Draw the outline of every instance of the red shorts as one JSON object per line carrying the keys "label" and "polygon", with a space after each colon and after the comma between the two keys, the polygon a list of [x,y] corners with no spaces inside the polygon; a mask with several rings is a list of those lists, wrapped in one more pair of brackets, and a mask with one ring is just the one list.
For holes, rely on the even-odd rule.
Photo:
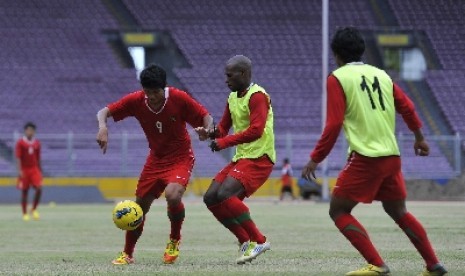
{"label": "red shorts", "polygon": [[374,200],[385,201],[402,200],[406,198],[407,194],[404,179],[401,170],[401,160],[399,156],[376,157],[366,157],[353,152],[350,157],[345,167],[339,175],[333,191],[333,196],[341,198],[346,198],[357,202],[370,203]]}
{"label": "red shorts", "polygon": [[42,174],[39,168],[29,168],[25,169],[22,169],[22,177],[17,179],[17,188],[21,190],[26,190],[30,188],[32,186],[35,188],[40,188],[42,185]]}
{"label": "red shorts", "polygon": [[248,197],[250,196],[263,185],[268,178],[272,171],[274,165],[268,157],[269,156],[263,156],[256,159],[241,159],[235,162],[231,162],[224,168],[215,176],[214,181],[221,183],[225,180],[227,176],[232,177],[236,179],[244,186],[245,192],[245,196]]}
{"label": "red shorts", "polygon": [[136,196],[142,198],[148,195],[152,195],[156,198],[159,198],[169,183],[177,183],[186,187],[188,185],[195,159],[193,155],[189,155],[184,158],[171,161],[163,160],[163,162],[156,160],[152,153],[148,156],[142,172],[140,176],[136,190]]}

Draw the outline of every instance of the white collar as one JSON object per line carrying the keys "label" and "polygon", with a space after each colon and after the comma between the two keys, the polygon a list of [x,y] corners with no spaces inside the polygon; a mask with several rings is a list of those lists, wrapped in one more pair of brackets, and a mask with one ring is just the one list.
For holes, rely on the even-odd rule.
{"label": "white collar", "polygon": [[164,90],[165,101],[163,105],[159,111],[157,112],[152,109],[149,105],[147,100],[147,96],[145,96],[145,103],[148,109],[153,113],[157,114],[161,113],[166,105],[167,102],[169,97],[169,88],[167,87],[166,86]]}
{"label": "white collar", "polygon": [[360,61],[356,62],[345,63],[347,64],[345,65],[364,65],[364,63]]}
{"label": "white collar", "polygon": [[35,142],[35,138],[32,138],[30,141],[26,136],[22,136],[24,137],[22,138],[24,142],[26,142],[30,144],[34,143]]}

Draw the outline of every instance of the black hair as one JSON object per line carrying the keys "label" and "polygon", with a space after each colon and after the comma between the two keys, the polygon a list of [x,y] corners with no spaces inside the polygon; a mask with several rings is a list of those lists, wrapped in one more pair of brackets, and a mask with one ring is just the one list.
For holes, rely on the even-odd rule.
{"label": "black hair", "polygon": [[24,126],[24,130],[26,130],[28,128],[34,128],[32,129],[36,130],[36,125],[32,122],[27,122]]}
{"label": "black hair", "polygon": [[345,63],[361,61],[361,58],[365,50],[365,43],[363,38],[360,32],[356,28],[352,27],[347,27],[338,29],[331,42],[331,48],[334,54],[335,54]]}
{"label": "black hair", "polygon": [[166,86],[166,73],[164,69],[159,66],[154,64],[149,64],[140,74],[140,82],[143,88],[156,89],[164,89]]}
{"label": "black hair", "polygon": [[283,158],[283,162],[286,164],[289,164],[289,160],[290,159],[286,158],[284,160]]}

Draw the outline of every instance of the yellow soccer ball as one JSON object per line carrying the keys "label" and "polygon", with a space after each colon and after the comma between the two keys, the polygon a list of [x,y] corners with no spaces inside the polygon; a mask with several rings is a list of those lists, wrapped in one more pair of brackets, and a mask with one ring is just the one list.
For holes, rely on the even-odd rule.
{"label": "yellow soccer ball", "polygon": [[129,200],[125,200],[118,203],[115,207],[113,211],[113,221],[117,227],[123,230],[133,230],[137,228],[143,221],[143,212],[140,206],[136,202]]}

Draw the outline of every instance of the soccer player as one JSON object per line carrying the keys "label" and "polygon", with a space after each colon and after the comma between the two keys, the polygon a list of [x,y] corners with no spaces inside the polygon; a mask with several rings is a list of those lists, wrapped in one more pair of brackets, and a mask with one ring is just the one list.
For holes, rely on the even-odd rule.
{"label": "soccer player", "polygon": [[[182,198],[189,180],[194,163],[194,157],[188,132],[186,128],[186,122],[194,127],[202,126],[207,129],[213,128],[213,120],[205,108],[197,102],[185,92],[172,87],[166,87],[166,72],[160,66],[150,65],[141,72],[140,79],[142,90],[128,94],[115,103],[110,104],[99,111],[97,115],[99,126],[97,141],[104,154],[108,144],[108,130],[106,121],[108,117],[113,117],[115,123],[128,117],[135,117],[139,122],[148,140],[150,151],[137,185],[136,192],[136,201],[141,207],[144,213],[144,221],[153,201],[161,196],[164,191],[167,203],[167,213],[171,223],[171,231],[163,259],[166,264],[174,263],[179,254],[179,246],[181,238],[181,228],[185,215],[185,211]],[[144,227],[144,222],[135,230],[126,232],[125,244],[124,249],[112,263],[118,265],[124,265],[134,263],[133,253],[137,241],[141,235]]]}
{"label": "soccer player", "polygon": [[403,119],[415,136],[414,149],[416,155],[425,156],[429,155],[429,147],[421,131],[421,124],[412,102],[384,71],[360,61],[365,49],[364,39],[356,28],[348,28],[338,29],[332,40],[331,46],[338,68],[327,78],[327,118],[325,128],[321,137],[311,154],[311,159],[302,171],[302,176],[308,178],[313,177],[318,164],[328,155],[336,141],[342,127],[349,145],[349,156],[347,164],[339,175],[331,200],[329,214],[338,229],[369,263],[361,269],[347,273],[346,275],[388,275],[390,270],[375,248],[363,226],[350,213],[359,202],[370,203],[374,200],[380,200],[385,211],[405,233],[426,262],[426,269],[422,275],[443,275],[448,272],[438,260],[422,225],[405,207],[406,190],[401,168],[400,154],[395,135],[395,112],[401,113]]}
{"label": "soccer player", "polygon": [[289,193],[294,201],[294,199],[295,199],[292,188],[292,177],[293,173],[291,165],[288,158],[283,159],[283,166],[281,172],[281,183],[282,185],[280,193],[280,200],[281,202],[284,198],[285,193]]}
{"label": "soccer player", "polygon": [[21,192],[21,203],[24,221],[29,221],[30,217],[27,211],[28,192],[31,186],[35,189],[35,193],[32,206],[31,212],[33,220],[39,220],[40,216],[37,210],[38,204],[39,204],[42,192],[42,171],[40,157],[41,146],[39,140],[35,138],[36,126],[33,122],[29,122],[24,125],[24,136],[17,141],[15,149],[17,161],[18,177],[17,187]]}
{"label": "soccer player", "polygon": [[[270,248],[270,244],[256,226],[251,217],[247,206],[243,203],[243,199],[250,196],[263,185],[272,171],[276,157],[274,145],[273,120],[273,112],[270,98],[265,89],[251,81],[252,65],[250,59],[241,55],[233,57],[228,61],[225,69],[226,83],[231,91],[222,119],[214,132],[210,132],[206,129],[196,129],[203,140],[208,136],[213,139],[210,146],[213,151],[219,151],[233,146],[237,146],[235,154],[231,162],[217,174],[204,196],[204,201],[208,208],[218,220],[236,236],[240,244],[240,251],[241,255],[236,261],[239,265],[253,259]],[[235,134],[227,135],[232,125]]]}

